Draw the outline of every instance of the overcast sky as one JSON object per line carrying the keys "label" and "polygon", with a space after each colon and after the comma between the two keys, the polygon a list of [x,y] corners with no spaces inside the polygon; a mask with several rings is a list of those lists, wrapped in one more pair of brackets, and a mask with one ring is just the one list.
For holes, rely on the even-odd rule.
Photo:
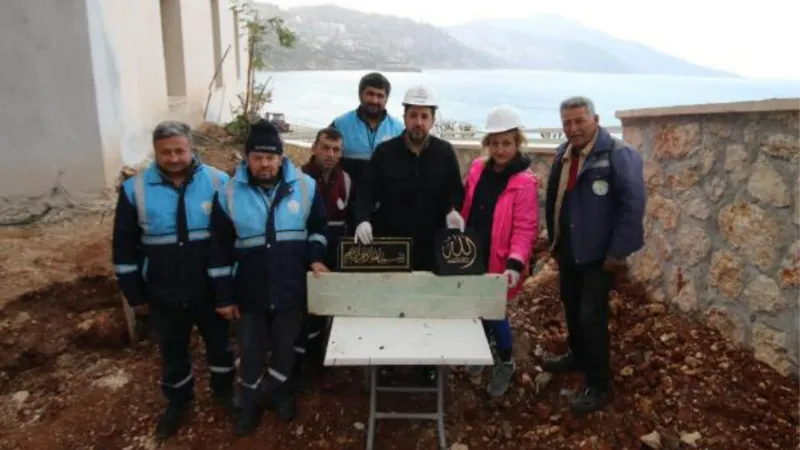
{"label": "overcast sky", "polygon": [[695,63],[737,73],[746,77],[800,80],[800,0],[771,0],[743,1],[734,7],[733,2],[720,0],[671,0],[650,2],[639,0],[430,0],[273,0],[267,2],[283,7],[329,3],[356,10],[400,16],[441,26],[453,25],[481,18],[510,18],[543,13],[555,13],[624,39],[634,40],[667,53]]}

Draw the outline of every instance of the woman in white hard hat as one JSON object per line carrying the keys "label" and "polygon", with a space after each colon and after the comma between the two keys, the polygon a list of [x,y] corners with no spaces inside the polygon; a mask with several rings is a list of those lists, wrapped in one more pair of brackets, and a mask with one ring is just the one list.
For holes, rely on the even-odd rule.
{"label": "woman in white hard hat", "polygon": [[[466,219],[466,226],[478,233],[488,273],[503,273],[508,279],[508,301],[515,300],[529,268],[529,258],[538,230],[538,203],[537,180],[530,168],[530,160],[520,151],[526,142],[519,114],[513,107],[502,105],[492,109],[487,117],[483,147],[488,149],[489,156],[476,159],[472,164],[465,183],[466,198],[460,215]],[[512,357],[512,337],[510,324],[507,318],[499,321],[484,320],[484,328],[488,335],[494,337],[498,358],[494,365],[487,391],[490,396],[499,397],[505,393],[512,379],[515,367]],[[467,368],[474,382],[479,383],[483,367],[477,366]]]}

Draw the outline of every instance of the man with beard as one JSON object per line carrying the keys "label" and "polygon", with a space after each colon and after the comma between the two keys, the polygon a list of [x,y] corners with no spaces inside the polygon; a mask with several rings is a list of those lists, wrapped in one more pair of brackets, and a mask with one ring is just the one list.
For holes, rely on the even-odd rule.
{"label": "man with beard", "polygon": [[373,72],[362,77],[359,83],[358,92],[360,103],[359,107],[334,119],[330,126],[339,130],[343,137],[342,168],[349,173],[354,181],[358,182],[368,161],[379,144],[403,133],[403,122],[389,115],[386,109],[386,104],[391,91],[391,84],[381,73]]}
{"label": "man with beard", "polygon": [[[355,219],[358,225],[355,231],[356,242],[371,243],[373,238],[373,223],[375,236],[412,237],[411,267],[416,271],[432,271],[435,262],[434,239],[437,232],[445,227],[464,230],[464,220],[459,213],[464,197],[464,192],[458,160],[450,143],[429,134],[434,122],[438,105],[433,90],[424,86],[414,86],[407,91],[403,100],[405,129],[401,135],[379,145],[371,158],[362,178],[356,200]],[[426,381],[434,381],[436,372],[431,368],[425,368]],[[379,209],[373,212],[373,206],[379,202]]]}
{"label": "man with beard", "polygon": [[601,126],[592,101],[584,97],[571,97],[560,104],[561,121],[568,141],[557,148],[547,187],[545,213],[551,252],[558,263],[560,278],[560,294],[564,308],[568,333],[569,353],[544,361],[543,369],[552,373],[583,372],[585,380],[585,390],[572,401],[570,408],[574,414],[584,414],[599,410],[610,400],[612,375],[610,365],[608,321],[610,292],[614,273],[624,268],[626,258],[643,246],[643,218],[646,200],[641,156],[626,143],[613,137]]}
{"label": "man with beard", "polygon": [[117,202],[113,233],[113,258],[119,285],[128,303],[139,316],[149,315],[156,332],[162,361],[161,388],[169,403],[155,430],[156,438],[160,440],[175,434],[193,396],[194,385],[189,348],[192,329],[196,324],[205,344],[213,391],[217,400],[233,412],[233,383],[235,371],[228,335],[228,323],[215,313],[210,281],[205,273],[209,247],[211,205],[217,188],[228,180],[227,174],[199,162],[191,147],[191,130],[187,124],[169,121],[160,123],[155,129],[152,137],[155,161],[142,172],[122,183]]}
{"label": "man with beard", "polygon": [[[309,268],[317,275],[328,270],[323,262],[326,245],[326,215],[324,201],[313,179],[296,168],[283,154],[283,146],[276,127],[264,119],[253,125],[245,144],[246,159],[237,169],[234,177],[218,190],[212,214],[212,244],[208,273],[212,278],[217,295],[217,312],[228,320],[238,319],[240,354],[239,380],[241,410],[237,418],[235,433],[240,436],[250,434],[260,422],[262,406],[273,406],[280,420],[291,421],[296,415],[295,391],[291,375],[295,360],[295,344],[302,329],[306,307],[306,274]],[[266,379],[262,370],[268,343],[271,352]],[[268,402],[262,402],[262,380],[267,383]]]}
{"label": "man with beard", "polygon": [[[346,211],[352,197],[352,184],[350,176],[341,169],[340,163],[342,155],[342,135],[337,129],[328,127],[319,131],[311,148],[312,155],[309,160],[302,168],[303,172],[311,176],[316,180],[325,203],[328,221],[327,234],[328,249],[324,263],[330,268],[336,266],[338,241],[342,237],[348,235],[346,220]],[[322,369],[323,359],[323,339],[327,321],[324,316],[308,315],[307,320],[307,327],[298,343],[297,349],[301,354],[298,359],[299,363],[305,360],[304,364],[297,364],[297,375],[301,374],[304,365],[311,372]]]}

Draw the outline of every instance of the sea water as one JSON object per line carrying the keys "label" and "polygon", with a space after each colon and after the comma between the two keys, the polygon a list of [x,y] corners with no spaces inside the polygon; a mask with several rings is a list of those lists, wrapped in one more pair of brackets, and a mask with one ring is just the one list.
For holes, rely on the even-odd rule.
{"label": "sea water", "polygon": [[[403,92],[415,84],[424,84],[434,89],[441,105],[438,118],[470,123],[482,128],[487,113],[492,106],[505,103],[515,106],[520,110],[526,128],[560,127],[558,108],[561,100],[572,95],[588,96],[594,101],[603,126],[617,126],[621,123],[614,117],[615,111],[638,108],[756,100],[772,98],[800,97],[800,81],[759,80],[755,79],[583,73],[515,70],[426,70],[422,72],[385,72],[392,88],[387,107],[391,114],[401,115]],[[258,73],[258,79],[262,81],[270,77],[270,85],[273,89],[273,103],[267,106],[268,111],[284,113],[288,122],[297,125],[317,127],[327,126],[334,117],[357,106],[358,81],[367,71],[287,71]]]}

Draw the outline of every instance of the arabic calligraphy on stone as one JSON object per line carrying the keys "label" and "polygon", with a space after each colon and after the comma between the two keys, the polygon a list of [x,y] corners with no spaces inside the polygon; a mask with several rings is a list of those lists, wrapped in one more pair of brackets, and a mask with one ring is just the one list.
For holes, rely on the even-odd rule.
{"label": "arabic calligraphy on stone", "polygon": [[406,261],[405,253],[401,252],[394,258],[387,258],[382,249],[371,246],[364,246],[356,245],[347,250],[344,255],[344,260],[351,264],[362,265],[384,265],[396,263],[397,264],[404,264]]}

